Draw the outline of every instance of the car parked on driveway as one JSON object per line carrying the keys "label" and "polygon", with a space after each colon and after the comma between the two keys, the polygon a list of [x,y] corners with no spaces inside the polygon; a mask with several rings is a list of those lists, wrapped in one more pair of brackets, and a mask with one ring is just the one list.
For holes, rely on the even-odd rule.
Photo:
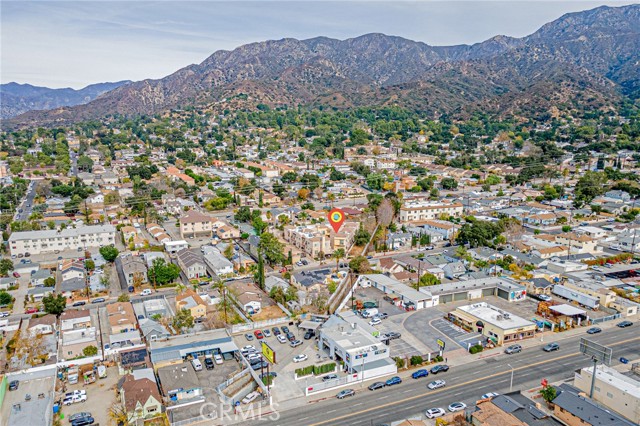
{"label": "car parked on driveway", "polygon": [[621,328],[625,328],[633,325],[634,324],[630,321],[623,321],[619,323],[618,322],[617,327]]}
{"label": "car parked on driveway", "polygon": [[430,419],[431,419],[443,416],[446,414],[445,410],[441,408],[431,408],[425,412],[426,417]]}
{"label": "car parked on driveway", "polygon": [[512,345],[506,348],[504,352],[507,354],[512,354],[519,353],[523,350],[522,349],[521,345],[517,344],[513,345]]}
{"label": "car parked on driveway", "polygon": [[446,386],[446,382],[443,380],[437,380],[430,382],[427,386],[428,388],[432,390],[444,387]]}
{"label": "car parked on driveway", "polygon": [[355,391],[352,389],[347,389],[340,391],[336,396],[337,399],[341,399],[355,395]]}
{"label": "car parked on driveway", "polygon": [[390,386],[402,383],[402,381],[400,377],[398,376],[394,376],[386,381],[386,386]]}
{"label": "car parked on driveway", "polygon": [[601,332],[602,330],[600,328],[596,327],[592,327],[587,330],[587,334],[596,334]]}
{"label": "car parked on driveway", "polygon": [[560,349],[560,347],[558,343],[553,342],[546,345],[543,348],[544,351],[547,352],[555,351]]}
{"label": "car parked on driveway", "polygon": [[436,374],[440,372],[446,372],[449,370],[449,366],[447,365],[437,365],[432,368],[431,367],[430,373],[432,374]]}
{"label": "car parked on driveway", "polygon": [[412,374],[412,378],[415,379],[417,379],[423,377],[427,377],[429,373],[428,370],[424,369],[421,369],[416,371]]}
{"label": "car parked on driveway", "polygon": [[370,385],[369,385],[368,389],[371,391],[383,388],[387,385],[383,382],[375,382]]}

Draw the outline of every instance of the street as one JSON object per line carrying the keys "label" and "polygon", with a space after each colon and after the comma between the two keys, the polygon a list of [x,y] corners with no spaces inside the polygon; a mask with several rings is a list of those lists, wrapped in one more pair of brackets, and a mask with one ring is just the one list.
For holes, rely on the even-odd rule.
{"label": "street", "polygon": [[23,200],[19,205],[16,213],[15,220],[18,221],[26,221],[31,214],[33,206],[34,199],[36,195],[36,181],[31,181],[27,189],[27,191]]}
{"label": "street", "polygon": [[[439,374],[436,378],[446,380],[447,387],[432,391],[425,388],[433,376],[416,380],[409,378],[392,389],[384,389],[372,392],[366,389],[370,382],[353,386],[356,396],[343,400],[335,399],[335,392],[322,397],[318,402],[294,409],[287,407],[278,412],[279,419],[273,422],[279,425],[361,425],[382,424],[419,414],[432,407],[445,407],[452,402],[461,401],[471,406],[486,392],[509,392],[511,370],[506,363],[513,365],[513,388],[522,390],[537,387],[543,378],[551,382],[573,379],[575,370],[590,365],[590,359],[578,352],[579,338],[587,336],[580,334],[561,341],[561,350],[552,354],[545,352],[538,346],[526,350],[519,354],[509,356],[502,354],[453,367],[449,372]],[[635,326],[623,329],[613,328],[595,337],[590,336],[594,341],[613,347],[613,365],[617,364],[620,357],[635,359],[640,357],[639,337]],[[265,422],[257,419],[249,423],[257,425]]]}

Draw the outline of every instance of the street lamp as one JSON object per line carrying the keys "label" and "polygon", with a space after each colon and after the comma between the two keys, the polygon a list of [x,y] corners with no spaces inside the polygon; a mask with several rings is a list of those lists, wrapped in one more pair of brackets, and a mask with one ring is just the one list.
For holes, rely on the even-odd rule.
{"label": "street lamp", "polygon": [[512,391],[513,383],[514,372],[514,368],[509,364],[507,364],[510,369],[511,367],[511,371],[510,388],[510,392]]}

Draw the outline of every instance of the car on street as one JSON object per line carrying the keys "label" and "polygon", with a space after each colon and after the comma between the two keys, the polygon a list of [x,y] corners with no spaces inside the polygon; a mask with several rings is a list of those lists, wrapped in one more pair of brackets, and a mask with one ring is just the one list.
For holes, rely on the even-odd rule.
{"label": "car on street", "polygon": [[209,358],[205,358],[204,361],[205,366],[207,370],[211,370],[214,369],[214,363],[213,359]]}
{"label": "car on street", "polygon": [[449,370],[449,366],[447,365],[437,365],[432,368],[431,367],[430,373],[432,374],[436,374],[440,372],[446,372]]}
{"label": "car on street", "polygon": [[144,289],[140,294],[140,296],[148,296],[152,294],[152,290],[150,289]]}
{"label": "car on street", "polygon": [[253,340],[254,338],[253,334],[247,333],[245,334],[245,338],[249,341]]}
{"label": "car on street", "polygon": [[554,343],[550,343],[544,346],[543,349],[546,352],[550,352],[555,351],[560,349],[560,347],[558,343],[552,342]]}
{"label": "car on street", "polygon": [[552,296],[551,298],[550,296],[543,294],[537,296],[538,298],[538,299],[543,301],[548,302],[552,300]]}
{"label": "car on street", "polygon": [[368,386],[368,389],[371,391],[383,388],[387,385],[383,382],[375,382]]}
{"label": "car on street", "polygon": [[420,369],[411,374],[413,379],[417,379],[423,377],[427,377],[429,373],[428,370],[424,369]]}
{"label": "car on street", "polygon": [[246,404],[248,404],[252,402],[261,395],[260,394],[260,393],[256,391],[253,391],[245,396],[241,401],[241,403]]}
{"label": "car on street", "polygon": [[375,326],[381,324],[382,321],[378,317],[374,318],[370,321],[369,320],[369,325],[371,326]]}
{"label": "car on street", "polygon": [[294,364],[295,363],[302,362],[308,359],[308,356],[305,354],[298,354],[300,355],[296,355],[293,359]]}
{"label": "car on street", "polygon": [[299,262],[296,262],[296,265],[300,267],[300,266],[304,266],[303,265],[301,261],[297,261]]}
{"label": "car on street", "polygon": [[84,301],[78,301],[74,303],[73,302],[72,307],[77,307],[86,305],[86,302]]}
{"label": "car on street", "polygon": [[284,335],[280,334],[277,336],[277,340],[282,344],[287,343],[288,340],[287,339]]}
{"label": "car on street", "polygon": [[427,418],[431,419],[443,416],[446,414],[445,410],[441,408],[431,408],[426,411],[425,414]]}
{"label": "car on street", "polygon": [[481,397],[481,399],[487,399],[495,397],[500,395],[499,393],[491,392],[484,394]]}
{"label": "car on street", "polygon": [[20,278],[20,274],[17,272],[13,272],[13,276],[16,278]]}
{"label": "car on street", "polygon": [[398,376],[394,376],[386,381],[386,386],[390,386],[402,383],[402,381],[400,377]]}
{"label": "car on street", "polygon": [[601,332],[602,330],[600,328],[596,327],[592,327],[587,330],[587,334],[596,334]]}
{"label": "car on street", "polygon": [[9,383],[9,389],[10,391],[14,391],[18,389],[19,387],[19,382],[18,380],[14,380]]}
{"label": "car on street", "polygon": [[506,348],[504,352],[507,354],[512,354],[519,353],[523,350],[522,349],[521,345],[517,344],[513,345],[512,345]]}
{"label": "car on street", "polygon": [[446,386],[446,382],[443,380],[437,380],[430,382],[427,386],[428,388],[432,390],[444,387]]}
{"label": "car on street", "polygon": [[253,332],[255,336],[258,340],[262,340],[264,337],[263,333],[259,330],[257,330]]}
{"label": "car on street", "polygon": [[325,382],[338,379],[338,375],[336,374],[329,374],[322,377],[322,381]]}
{"label": "car on street", "polygon": [[93,304],[102,303],[106,301],[106,299],[101,297],[99,298],[94,299],[91,303]]}
{"label": "car on street", "polygon": [[303,344],[302,343],[300,340],[295,340],[290,342],[290,346],[294,348]]}
{"label": "car on street", "polygon": [[455,412],[464,410],[467,407],[466,404],[465,404],[461,402],[454,402],[447,407],[450,412]]}
{"label": "car on street", "polygon": [[280,329],[277,327],[273,327],[272,330],[273,335],[278,336],[281,334]]}
{"label": "car on street", "polygon": [[24,312],[27,314],[32,314],[38,312],[38,308],[37,308],[31,307],[33,308],[29,308]]}
{"label": "car on street", "polygon": [[355,391],[352,389],[347,389],[340,391],[336,396],[337,399],[341,399],[355,395]]}
{"label": "car on street", "polygon": [[619,323],[618,322],[617,327],[621,328],[625,328],[633,325],[634,324],[630,321],[623,321]]}
{"label": "car on street", "polygon": [[270,330],[268,329],[264,329],[262,332],[265,338],[266,337],[271,337],[271,335],[272,335]]}
{"label": "car on street", "polygon": [[10,313],[5,311],[6,312],[0,312],[0,318],[10,317]]}

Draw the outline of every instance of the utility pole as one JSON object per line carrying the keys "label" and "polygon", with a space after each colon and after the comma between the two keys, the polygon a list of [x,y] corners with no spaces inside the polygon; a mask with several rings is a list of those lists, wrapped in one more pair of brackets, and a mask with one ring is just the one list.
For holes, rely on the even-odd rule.
{"label": "utility pole", "polygon": [[597,363],[598,361],[596,357],[593,357],[592,360],[594,364],[592,378],[591,384],[589,397],[592,399],[595,386],[596,375],[597,367]]}
{"label": "utility pole", "polygon": [[510,393],[512,390],[513,386],[514,368],[509,364],[507,364],[508,366],[511,370],[510,388]]}

